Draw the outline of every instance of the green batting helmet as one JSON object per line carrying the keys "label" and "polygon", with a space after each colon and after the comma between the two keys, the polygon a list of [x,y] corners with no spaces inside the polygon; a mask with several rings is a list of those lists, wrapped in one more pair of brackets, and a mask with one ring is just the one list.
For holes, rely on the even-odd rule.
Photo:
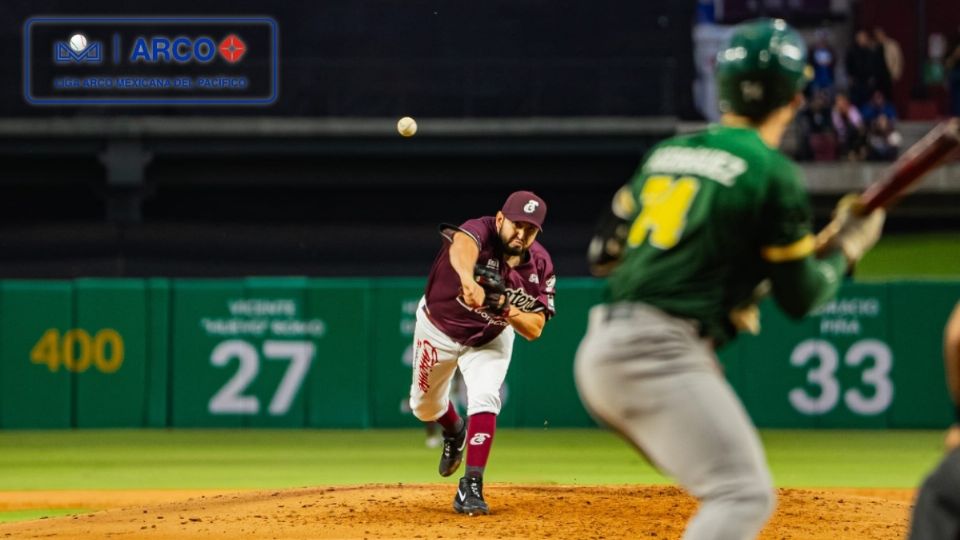
{"label": "green batting helmet", "polygon": [[775,109],[790,102],[806,83],[807,49],[802,37],[781,19],[757,19],[737,25],[728,45],[718,53],[716,67],[720,110],[758,119],[763,117]]}

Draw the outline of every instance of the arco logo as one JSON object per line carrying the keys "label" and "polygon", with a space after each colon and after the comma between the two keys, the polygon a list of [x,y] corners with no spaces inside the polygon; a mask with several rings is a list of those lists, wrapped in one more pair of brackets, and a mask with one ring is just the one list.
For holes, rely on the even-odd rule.
{"label": "arco logo", "polygon": [[172,39],[165,36],[140,36],[135,39],[128,58],[130,63],[169,63],[173,62],[182,64],[191,62],[204,63],[209,63],[215,60],[218,52],[225,61],[232,64],[239,62],[248,50],[245,43],[239,36],[231,33],[217,43],[214,39],[208,36],[200,36],[193,39],[182,35]]}
{"label": "arco logo", "polygon": [[246,45],[239,37],[234,34],[230,34],[220,42],[218,48],[222,57],[229,63],[236,63],[243,57],[246,51]]}

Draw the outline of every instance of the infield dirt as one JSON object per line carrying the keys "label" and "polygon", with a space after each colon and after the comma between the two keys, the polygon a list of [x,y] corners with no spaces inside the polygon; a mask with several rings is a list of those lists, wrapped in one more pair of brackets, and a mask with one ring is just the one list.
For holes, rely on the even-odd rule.
{"label": "infield dirt", "polygon": [[[549,538],[553,539],[680,538],[685,522],[696,509],[696,501],[677,488],[665,486],[543,486],[493,483],[485,486],[485,497],[493,510],[490,516],[468,517],[454,514],[451,505],[455,485],[424,485],[398,484],[308,488],[273,491],[36,491],[0,492],[0,511],[42,508],[88,508],[101,510],[73,516],[0,524],[0,538],[139,539],[202,539],[423,538]],[[760,536],[764,539],[864,539],[879,540],[904,538],[907,529],[913,489],[780,489],[777,511]]]}

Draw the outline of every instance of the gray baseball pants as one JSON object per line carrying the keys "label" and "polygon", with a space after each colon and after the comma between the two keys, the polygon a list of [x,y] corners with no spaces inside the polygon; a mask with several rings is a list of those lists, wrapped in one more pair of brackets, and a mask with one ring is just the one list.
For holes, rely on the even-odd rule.
{"label": "gray baseball pants", "polygon": [[651,306],[639,302],[595,306],[590,312],[588,330],[578,349],[575,365],[575,378],[582,401],[594,417],[626,437],[662,472],[674,478],[689,492],[700,500],[699,510],[689,523],[683,538],[690,540],[718,539],[741,540],[756,537],[775,507],[775,494],[759,436],[738,398],[722,374],[711,346],[698,335],[696,323],[671,316]]}
{"label": "gray baseball pants", "polygon": [[951,451],[946,455],[934,471],[927,477],[918,493],[912,515],[910,530],[908,536],[909,540],[955,540],[960,538],[960,448]]}

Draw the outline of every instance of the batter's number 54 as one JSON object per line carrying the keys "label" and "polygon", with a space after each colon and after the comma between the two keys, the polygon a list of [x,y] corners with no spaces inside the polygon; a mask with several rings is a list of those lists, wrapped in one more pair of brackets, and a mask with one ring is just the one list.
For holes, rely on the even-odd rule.
{"label": "batter's number 54", "polygon": [[[257,396],[244,395],[244,392],[258,375],[260,366],[260,356],[252,344],[242,340],[228,340],[216,345],[210,359],[213,366],[224,367],[235,357],[239,362],[238,370],[218,392],[209,401],[209,413],[214,414],[258,414],[260,410],[260,402]],[[268,360],[289,360],[289,365],[268,407],[269,414],[279,416],[287,413],[308,372],[315,353],[314,343],[307,341],[290,341],[268,340],[263,343],[263,356]]]}
{"label": "batter's number 54", "polygon": [[[790,361],[793,366],[804,367],[812,360],[819,359],[819,364],[807,372],[807,382],[820,388],[819,396],[810,396],[804,388],[793,388],[788,395],[789,401],[796,410],[806,415],[817,415],[829,413],[838,403],[841,393],[836,374],[839,364],[839,355],[836,349],[830,342],[820,339],[808,339],[798,344],[792,352]],[[847,366],[858,367],[866,360],[872,358],[873,364],[862,371],[861,382],[874,388],[873,395],[868,397],[855,388],[847,389],[843,394],[845,404],[851,411],[863,415],[874,415],[884,412],[892,402],[895,387],[889,377],[893,362],[893,356],[889,347],[883,342],[873,339],[866,339],[855,342],[844,355],[844,362]]]}

